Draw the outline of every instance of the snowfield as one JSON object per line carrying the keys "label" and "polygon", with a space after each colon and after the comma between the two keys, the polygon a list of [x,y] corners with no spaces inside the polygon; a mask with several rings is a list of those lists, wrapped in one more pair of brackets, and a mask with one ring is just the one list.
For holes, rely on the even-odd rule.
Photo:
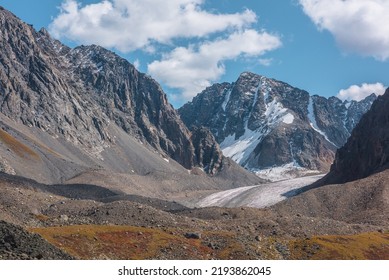
{"label": "snowfield", "polygon": [[310,176],[264,184],[255,186],[243,187],[229,190],[212,194],[200,200],[195,206],[198,207],[208,207],[212,206],[227,207],[240,207],[245,206],[249,207],[262,208],[273,205],[287,198],[284,194],[291,191],[299,189],[305,186],[309,185],[323,177],[325,175],[317,175],[313,176]]}
{"label": "snowfield", "polygon": [[301,167],[296,161],[280,166],[256,170],[258,169],[250,169],[250,171],[254,173],[259,177],[265,180],[272,182],[276,182],[283,181],[306,176],[311,176],[320,174],[320,171],[316,170],[311,170]]}

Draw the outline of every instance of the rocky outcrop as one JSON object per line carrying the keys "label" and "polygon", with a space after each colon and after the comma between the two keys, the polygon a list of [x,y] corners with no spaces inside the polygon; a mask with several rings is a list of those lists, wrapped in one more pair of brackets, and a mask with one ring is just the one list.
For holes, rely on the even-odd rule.
{"label": "rocky outcrop", "polygon": [[198,95],[191,101],[179,109],[182,120],[188,127],[195,126],[204,126],[210,129],[219,143],[225,156],[230,157],[242,166],[255,172],[276,167],[328,171],[334,158],[336,149],[345,143],[351,131],[362,115],[376,98],[374,94],[359,102],[353,101],[342,101],[335,97],[327,99],[319,96],[310,96],[308,92],[299,89],[282,82],[251,73],[244,72],[235,83],[228,83],[216,84],[208,88]]}
{"label": "rocky outcrop", "polygon": [[223,161],[224,159],[223,154],[220,148],[211,132],[207,128],[203,127],[194,127],[192,130],[192,134],[191,139],[195,147],[196,160],[206,173],[213,175],[217,173],[223,166]]}
{"label": "rocky outcrop", "polygon": [[4,221],[0,221],[0,260],[64,260],[70,260],[74,258],[50,244],[37,234],[32,234],[23,229],[22,227],[11,224]]}
{"label": "rocky outcrop", "polygon": [[359,179],[364,178],[389,167],[389,89],[387,89],[384,95],[379,97],[373,104],[368,112],[362,117],[360,121],[354,129],[350,137],[345,145],[337,151],[335,160],[332,166],[329,174],[320,181],[320,185],[336,183],[343,183]]}

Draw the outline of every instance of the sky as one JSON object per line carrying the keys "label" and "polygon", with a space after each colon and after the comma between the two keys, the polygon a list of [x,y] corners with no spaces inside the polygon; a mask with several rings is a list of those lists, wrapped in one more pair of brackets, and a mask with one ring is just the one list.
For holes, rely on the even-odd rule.
{"label": "sky", "polygon": [[49,30],[50,34],[70,46],[97,44],[112,50],[132,63],[142,72],[149,74],[161,84],[171,103],[177,108],[207,87],[217,82],[235,82],[242,72],[248,71],[286,82],[310,93],[327,97],[336,96],[344,100],[349,99],[359,100],[372,93],[382,94],[389,83],[389,1],[385,0],[202,0],[41,0],[0,0],[1,5],[38,30],[43,27]]}

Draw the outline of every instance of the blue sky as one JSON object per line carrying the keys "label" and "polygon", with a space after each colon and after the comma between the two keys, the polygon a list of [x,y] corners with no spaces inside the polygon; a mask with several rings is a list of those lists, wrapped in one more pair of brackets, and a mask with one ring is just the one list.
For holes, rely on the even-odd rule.
{"label": "blue sky", "polygon": [[242,71],[250,71],[286,82],[315,94],[328,97],[338,95],[344,99],[360,99],[372,92],[383,93],[385,87],[389,85],[389,22],[387,15],[389,11],[389,1],[383,0],[240,0],[172,0],[168,1],[152,0],[90,0],[86,1],[66,0],[0,0],[0,4],[37,29],[44,27],[54,36],[70,46],[95,43],[111,49],[135,64],[140,71],[148,73],[161,83],[171,102],[177,108],[205,87],[215,82],[234,82]]}

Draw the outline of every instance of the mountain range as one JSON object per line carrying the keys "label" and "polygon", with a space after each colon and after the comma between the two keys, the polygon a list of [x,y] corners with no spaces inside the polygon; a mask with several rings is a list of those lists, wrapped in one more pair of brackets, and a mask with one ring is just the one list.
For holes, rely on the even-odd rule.
{"label": "mountain range", "polygon": [[312,96],[307,92],[291,86],[286,83],[252,73],[245,72],[233,83],[216,84],[206,89],[178,110],[183,121],[189,127],[203,126],[209,128],[220,145],[224,155],[230,157],[242,166],[262,177],[278,179],[293,177],[314,171],[327,172],[335,156],[336,149],[342,146],[347,140],[355,126],[377,97],[374,93],[360,101],[342,101],[336,97],[325,98],[317,95]]}

